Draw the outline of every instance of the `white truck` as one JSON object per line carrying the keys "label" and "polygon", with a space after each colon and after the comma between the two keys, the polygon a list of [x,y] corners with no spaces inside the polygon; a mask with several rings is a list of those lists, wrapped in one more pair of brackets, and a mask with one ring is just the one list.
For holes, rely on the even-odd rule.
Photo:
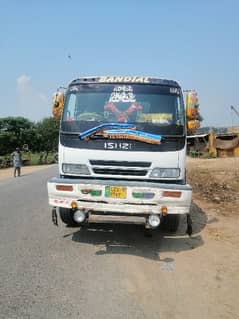
{"label": "white truck", "polygon": [[187,231],[190,235],[192,231],[190,212],[192,189],[186,182],[185,168],[187,123],[182,91],[180,85],[175,81],[149,77],[125,76],[102,76],[100,77],[84,77],[73,80],[66,89],[59,133],[59,176],[48,181],[48,188],[49,204],[53,207],[52,212],[53,221],[57,224],[57,211],[64,223],[70,226],[86,224],[92,215],[129,216],[143,217],[146,229],[157,228],[162,222],[169,231],[175,232],[178,227],[180,215],[187,214]]}

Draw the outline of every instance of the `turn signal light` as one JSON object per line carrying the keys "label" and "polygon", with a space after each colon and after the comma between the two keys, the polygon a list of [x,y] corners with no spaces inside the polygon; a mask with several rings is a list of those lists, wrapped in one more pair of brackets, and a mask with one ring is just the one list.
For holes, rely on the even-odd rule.
{"label": "turn signal light", "polygon": [[77,209],[77,203],[74,201],[71,202],[71,207],[73,210]]}
{"label": "turn signal light", "polygon": [[178,191],[164,191],[162,195],[163,197],[167,197],[180,198],[182,193]]}
{"label": "turn signal light", "polygon": [[73,186],[71,185],[56,185],[56,190],[61,191],[73,191]]}
{"label": "turn signal light", "polygon": [[161,208],[161,212],[164,217],[166,215],[168,210],[166,206],[162,206]]}

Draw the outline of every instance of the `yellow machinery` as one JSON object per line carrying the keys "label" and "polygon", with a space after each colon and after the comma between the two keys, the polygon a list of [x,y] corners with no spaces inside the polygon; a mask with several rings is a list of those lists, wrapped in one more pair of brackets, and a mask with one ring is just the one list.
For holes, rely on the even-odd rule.
{"label": "yellow machinery", "polygon": [[191,135],[195,133],[196,131],[200,126],[200,122],[202,119],[199,112],[199,106],[198,95],[196,91],[192,90],[190,91],[188,91],[186,97],[186,113],[187,127],[188,135]]}

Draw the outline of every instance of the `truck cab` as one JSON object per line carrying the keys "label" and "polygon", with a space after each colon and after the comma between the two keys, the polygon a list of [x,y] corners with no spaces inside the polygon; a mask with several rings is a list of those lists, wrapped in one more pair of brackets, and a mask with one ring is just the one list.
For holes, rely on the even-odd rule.
{"label": "truck cab", "polygon": [[180,214],[189,214],[191,202],[191,187],[186,183],[185,170],[186,146],[186,128],[185,109],[181,87],[176,81],[146,77],[115,76],[81,78],[71,81],[65,93],[59,136],[59,176],[51,179],[48,183],[49,204],[53,207],[54,211],[58,208],[62,221],[69,225],[85,223],[91,215],[142,216],[145,220],[145,226],[149,228],[157,227],[162,222],[168,221],[170,229],[176,231]]}

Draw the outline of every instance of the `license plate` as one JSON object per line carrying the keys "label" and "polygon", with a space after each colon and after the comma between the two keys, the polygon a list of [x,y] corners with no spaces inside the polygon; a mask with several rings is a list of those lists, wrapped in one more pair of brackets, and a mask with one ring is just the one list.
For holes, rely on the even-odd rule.
{"label": "license plate", "polygon": [[114,186],[106,186],[105,189],[105,195],[106,197],[117,198],[123,199],[127,197],[127,189],[126,187]]}

